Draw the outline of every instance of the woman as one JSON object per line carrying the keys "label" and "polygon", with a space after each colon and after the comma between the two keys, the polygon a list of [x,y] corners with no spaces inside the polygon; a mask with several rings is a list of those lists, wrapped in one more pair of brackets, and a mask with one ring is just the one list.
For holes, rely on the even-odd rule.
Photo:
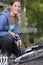
{"label": "woman", "polygon": [[21,51],[19,50],[17,46],[21,45],[20,46],[22,45],[22,43],[19,33],[19,27],[18,23],[19,19],[18,14],[20,12],[21,8],[21,1],[19,0],[15,0],[11,2],[10,7],[11,10],[9,11],[3,12],[1,16],[0,17],[0,37],[1,41],[0,39],[0,45],[2,52],[3,53],[7,52],[10,56],[11,53],[14,53],[17,57],[21,55]]}

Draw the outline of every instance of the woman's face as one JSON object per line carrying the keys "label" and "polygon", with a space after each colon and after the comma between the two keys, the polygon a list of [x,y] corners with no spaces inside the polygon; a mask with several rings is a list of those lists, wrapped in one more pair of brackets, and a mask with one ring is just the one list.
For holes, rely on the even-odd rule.
{"label": "woman's face", "polygon": [[19,2],[14,2],[14,3],[11,7],[11,12],[14,14],[18,14],[20,12],[21,8],[21,3]]}

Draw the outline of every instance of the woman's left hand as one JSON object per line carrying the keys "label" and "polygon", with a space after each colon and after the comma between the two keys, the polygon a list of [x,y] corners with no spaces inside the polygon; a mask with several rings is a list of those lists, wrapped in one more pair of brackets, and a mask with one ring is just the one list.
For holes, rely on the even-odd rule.
{"label": "woman's left hand", "polygon": [[21,46],[22,45],[22,41],[20,40],[17,41],[17,46]]}

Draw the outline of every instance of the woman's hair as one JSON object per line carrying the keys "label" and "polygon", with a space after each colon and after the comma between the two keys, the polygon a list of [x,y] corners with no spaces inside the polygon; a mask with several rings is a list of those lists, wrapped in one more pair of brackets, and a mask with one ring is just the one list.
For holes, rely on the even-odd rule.
{"label": "woman's hair", "polygon": [[22,1],[20,0],[12,0],[10,4],[11,6],[15,3],[13,2],[20,2],[22,6]]}

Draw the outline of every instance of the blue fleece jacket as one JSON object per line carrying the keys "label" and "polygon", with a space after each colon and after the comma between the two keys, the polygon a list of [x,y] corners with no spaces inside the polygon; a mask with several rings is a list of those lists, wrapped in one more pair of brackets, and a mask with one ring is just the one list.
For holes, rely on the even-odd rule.
{"label": "blue fleece jacket", "polygon": [[[0,16],[0,37],[10,34],[8,31],[10,26],[10,12],[3,12]],[[16,21],[16,23],[14,25],[14,33],[18,34],[18,41],[20,39],[19,32],[19,28],[18,21]]]}

